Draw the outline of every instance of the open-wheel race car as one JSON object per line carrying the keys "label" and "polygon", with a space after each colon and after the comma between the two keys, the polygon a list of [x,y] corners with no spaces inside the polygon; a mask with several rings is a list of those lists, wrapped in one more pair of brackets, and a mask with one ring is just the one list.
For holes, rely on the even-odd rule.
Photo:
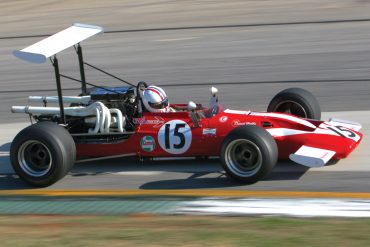
{"label": "open-wheel race car", "polygon": [[[84,61],[80,42],[104,30],[100,27],[82,24],[75,24],[70,27],[22,50],[13,51],[15,56],[24,60],[36,63],[43,63],[49,58],[55,70],[58,96],[29,96],[30,102],[38,102],[42,106],[12,106],[12,112],[29,114],[34,120],[15,137],[11,145],[10,155],[12,166],[21,179],[34,186],[42,187],[51,185],[65,176],[71,169],[75,163],[97,159],[136,156],[140,158],[171,157],[219,157],[225,171],[230,177],[247,184],[254,183],[268,175],[279,159],[289,159],[304,166],[313,167],[324,166],[329,160],[345,158],[355,149],[362,139],[362,135],[359,131],[361,127],[359,123],[336,119],[321,121],[321,111],[318,102],[310,92],[299,88],[289,88],[278,93],[269,103],[266,112],[259,112],[224,109],[218,100],[218,90],[212,87],[209,105],[205,107],[190,101],[186,104],[170,104],[171,112],[148,112],[142,102],[143,94],[149,87],[144,81],[134,85],[128,82],[126,87],[110,87],[93,85],[86,82],[84,66],[89,66],[109,75],[109,73]],[[56,54],[73,45],[78,56],[81,79],[74,79],[60,73]],[[72,79],[81,83],[82,93],[78,96],[62,96],[61,77]],[[59,106],[49,106],[54,103]]]}

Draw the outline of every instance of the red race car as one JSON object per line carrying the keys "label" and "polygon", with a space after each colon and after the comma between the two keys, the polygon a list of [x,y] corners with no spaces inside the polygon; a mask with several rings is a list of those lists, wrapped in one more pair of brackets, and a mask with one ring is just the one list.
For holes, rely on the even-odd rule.
{"label": "red race car", "polygon": [[[134,85],[90,64],[83,61],[81,41],[104,31],[101,27],[82,24],[75,24],[70,27],[22,50],[13,52],[15,56],[30,62],[41,63],[50,58],[55,70],[58,96],[30,96],[29,101],[42,103],[42,106],[12,106],[12,112],[29,114],[37,122],[22,130],[16,137],[11,144],[10,157],[13,168],[23,180],[32,185],[42,187],[51,185],[65,176],[76,162],[106,158],[136,156],[141,157],[203,157],[216,156],[220,158],[224,169],[229,176],[245,183],[254,183],[266,176],[272,170],[278,159],[290,159],[295,162],[310,167],[324,166],[329,160],[345,158],[354,150],[361,141],[360,124],[344,120],[332,119],[326,122],[320,120],[321,114],[318,102],[310,92],[299,88],[292,88],[281,91],[270,102],[266,112],[258,112],[224,109],[218,101],[216,88],[211,89],[210,106],[204,107],[191,101],[187,104],[170,104],[171,112],[150,112],[146,110],[143,101],[143,95],[148,86],[144,81]],[[81,78],[77,79],[60,74],[56,53],[74,45],[79,59]],[[102,87],[94,85],[88,89],[85,77],[84,66],[89,66],[129,84],[127,87]],[[62,96],[60,77],[72,79],[81,83],[82,92],[80,96]],[[58,103],[60,107],[49,107],[48,103]]]}

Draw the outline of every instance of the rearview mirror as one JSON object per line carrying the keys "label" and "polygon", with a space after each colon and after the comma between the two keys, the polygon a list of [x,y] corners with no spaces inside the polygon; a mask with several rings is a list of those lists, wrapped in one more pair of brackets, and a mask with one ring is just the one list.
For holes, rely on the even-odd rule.
{"label": "rearview mirror", "polygon": [[194,125],[194,127],[198,127],[200,126],[199,123],[199,117],[196,111],[195,110],[197,106],[196,105],[193,101],[189,101],[187,107],[188,111],[190,112],[190,116]]}
{"label": "rearview mirror", "polygon": [[211,87],[211,92],[212,96],[214,96],[218,93],[218,89],[214,87]]}

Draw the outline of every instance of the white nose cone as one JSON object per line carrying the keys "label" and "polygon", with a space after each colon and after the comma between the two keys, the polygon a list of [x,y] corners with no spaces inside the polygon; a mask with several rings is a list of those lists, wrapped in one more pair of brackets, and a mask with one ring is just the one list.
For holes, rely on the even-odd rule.
{"label": "white nose cone", "polygon": [[211,91],[212,95],[216,95],[218,93],[218,89],[214,87],[211,87]]}

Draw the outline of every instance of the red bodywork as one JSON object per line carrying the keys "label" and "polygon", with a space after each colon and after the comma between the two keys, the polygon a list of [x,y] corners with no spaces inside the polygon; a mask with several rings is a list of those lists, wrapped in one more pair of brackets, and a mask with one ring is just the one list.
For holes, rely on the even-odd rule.
{"label": "red bodywork", "polygon": [[127,139],[119,141],[111,141],[91,143],[77,143],[77,155],[95,157],[123,155],[135,155],[141,157],[166,157],[213,156],[219,156],[224,138],[234,129],[243,125],[256,125],[265,128],[276,140],[278,147],[280,159],[287,159],[289,155],[296,152],[302,145],[335,151],[334,159],[345,158],[355,149],[362,139],[362,133],[339,126],[334,126],[326,122],[299,118],[288,114],[225,110],[212,117],[199,119],[199,127],[195,127],[188,111],[164,113],[154,113],[144,112],[142,118],[136,119],[135,133],[131,134]]}

